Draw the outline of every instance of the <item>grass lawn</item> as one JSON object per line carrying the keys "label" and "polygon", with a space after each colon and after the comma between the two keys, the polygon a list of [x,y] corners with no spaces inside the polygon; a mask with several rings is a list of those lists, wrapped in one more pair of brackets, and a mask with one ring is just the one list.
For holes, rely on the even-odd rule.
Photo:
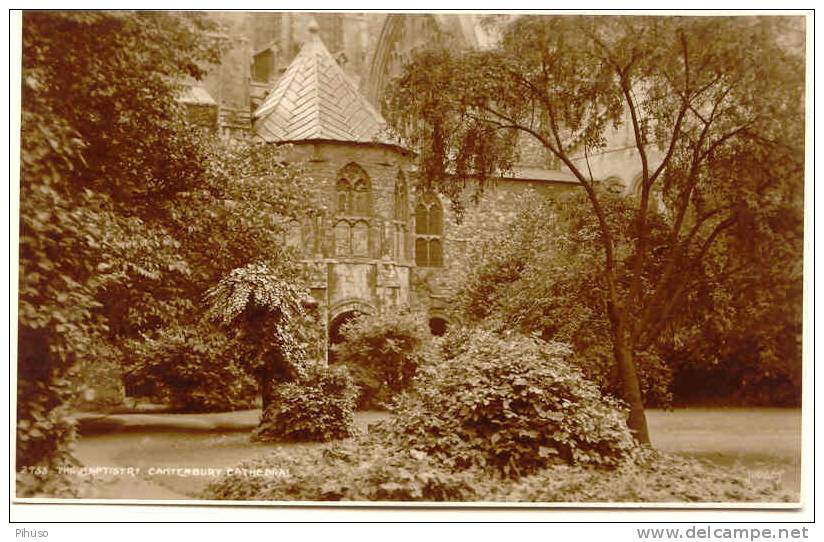
{"label": "grass lawn", "polygon": [[[671,411],[649,410],[648,418],[653,445],[663,451],[683,454],[725,465],[739,465],[751,472],[754,479],[760,477],[779,477],[784,488],[797,492],[800,484],[800,458],[801,414],[799,409],[748,409],[690,408]],[[78,446],[78,456],[86,466],[122,466],[142,468],[141,481],[126,485],[113,481],[96,488],[95,498],[183,499],[197,497],[212,479],[204,476],[147,475],[149,467],[227,468],[235,466],[240,462],[265,456],[274,448],[289,448],[297,454],[318,444],[264,444],[250,441],[248,431],[206,432],[166,431],[146,432],[132,431],[81,437]],[[359,412],[355,419],[362,429],[387,415],[379,412]],[[247,411],[219,415],[229,419],[246,420],[257,413]]]}
{"label": "grass lawn", "polygon": [[780,478],[782,487],[793,492],[800,492],[801,462],[801,413],[799,409],[688,408],[671,411],[653,410],[648,411],[648,422],[653,445],[661,451],[678,453],[724,465],[739,465],[750,471],[753,478]]}

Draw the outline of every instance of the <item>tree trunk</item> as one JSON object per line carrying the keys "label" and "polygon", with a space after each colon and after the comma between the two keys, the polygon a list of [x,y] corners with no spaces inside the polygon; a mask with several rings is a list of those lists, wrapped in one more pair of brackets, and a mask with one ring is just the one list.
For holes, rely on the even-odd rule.
{"label": "tree trunk", "polygon": [[274,376],[270,371],[262,371],[259,377],[258,382],[262,405],[262,413],[265,413],[271,403],[271,400],[274,390],[276,384]]}
{"label": "tree trunk", "polygon": [[620,376],[623,399],[630,405],[630,412],[627,424],[633,435],[639,443],[646,445],[650,444],[649,436],[643,402],[637,373],[634,362],[632,350],[623,342],[623,337],[615,338],[614,353]]}
{"label": "tree trunk", "polygon": [[625,320],[617,308],[614,281],[611,276],[607,274],[607,284],[611,286],[610,291],[611,297],[607,304],[607,314],[610,322],[613,347],[613,353],[620,381],[622,398],[629,404],[630,412],[627,422],[628,427],[637,441],[643,445],[649,445],[650,442],[640,385],[634,361],[633,348],[628,344]]}
{"label": "tree trunk", "polygon": [[275,388],[282,383],[296,381],[297,375],[284,362],[283,354],[278,349],[268,353],[265,357],[263,365],[259,370],[257,374],[258,382],[258,388],[261,396],[262,410],[264,414],[270,405],[273,397]]}

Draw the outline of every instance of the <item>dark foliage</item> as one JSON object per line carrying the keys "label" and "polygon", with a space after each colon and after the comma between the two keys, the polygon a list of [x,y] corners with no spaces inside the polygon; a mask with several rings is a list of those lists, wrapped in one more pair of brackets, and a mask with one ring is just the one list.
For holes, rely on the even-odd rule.
{"label": "dark foliage", "polygon": [[[188,124],[184,108],[177,102],[184,81],[200,78],[220,58],[215,26],[201,13],[39,11],[23,15],[20,216],[20,251],[18,387],[18,468],[53,466],[69,461],[70,430],[40,430],[63,425],[62,419],[77,364],[122,362],[129,357],[123,346],[146,336],[173,335],[181,329],[191,329],[203,315],[201,296],[220,278],[266,253],[281,275],[287,275],[291,254],[281,246],[285,218],[308,208],[307,180],[283,164],[278,149],[256,145],[225,145]],[[26,483],[19,486],[18,495],[39,494],[44,488]],[[207,356],[203,366],[216,368],[222,360]],[[177,368],[155,369],[171,376]],[[199,396],[189,404],[214,400]]]}
{"label": "dark foliage", "polygon": [[421,373],[416,386],[416,393],[401,399],[394,410],[392,420],[380,429],[386,432],[387,439],[411,450],[419,450],[441,461],[451,469],[488,468],[510,477],[518,477],[559,462],[605,466],[616,464],[634,450],[635,444],[625,424],[625,412],[614,402],[602,396],[598,389],[566,360],[572,354],[566,346],[517,335],[503,338],[491,332],[478,330],[470,334],[454,357]]}
{"label": "dark foliage", "polygon": [[262,469],[262,476],[248,476],[243,471],[222,477],[207,488],[203,497],[209,499],[274,501],[334,501],[509,502],[621,503],[644,502],[674,503],[695,502],[725,503],[734,502],[790,502],[795,498],[779,487],[775,480],[751,479],[744,468],[722,467],[705,462],[651,452],[642,453],[608,471],[590,466],[552,465],[517,480],[503,478],[479,469],[450,470],[421,451],[400,449],[387,442],[369,436],[317,449],[297,453],[281,450],[262,459],[243,463],[239,467],[247,469]]}
{"label": "dark foliage", "polygon": [[334,346],[339,360],[348,367],[360,390],[358,408],[385,408],[399,394],[408,389],[419,367],[427,361],[431,337],[422,315],[407,310],[392,314],[368,315],[361,316],[345,324],[342,330],[344,341]]}
{"label": "dark foliage", "polygon": [[[597,220],[588,212],[588,203],[583,193],[574,193],[551,200],[534,199],[526,203],[511,224],[477,245],[453,306],[454,316],[457,320],[498,330],[517,330],[525,334],[538,334],[545,340],[571,344],[576,354],[573,359],[588,379],[596,382],[604,393],[620,396],[620,386],[613,356],[609,322],[603,306],[603,286],[600,275],[600,249]],[[641,389],[647,406],[668,406],[670,402],[671,369],[662,359],[657,347],[635,354]],[[603,205],[608,211],[612,227],[621,234],[615,239],[622,252],[632,250],[632,199],[605,191],[601,196]],[[622,267],[620,287],[627,288],[628,269]],[[656,273],[655,260],[651,260],[647,270],[648,279]],[[652,223],[652,229],[660,234],[653,238],[661,243],[660,224]]]}
{"label": "dark foliage", "polygon": [[804,226],[801,205],[790,197],[787,201],[776,203],[772,209],[762,209],[766,219],[760,224],[732,231],[711,253],[700,270],[691,276],[693,287],[682,306],[679,314],[664,336],[661,349],[674,370],[673,399],[679,404],[706,404],[780,406],[800,406],[802,397],[803,255]]}
{"label": "dark foliage", "polygon": [[176,410],[201,412],[234,410],[254,407],[258,393],[256,382],[244,369],[246,356],[250,354],[247,349],[206,324],[202,323],[198,326],[161,330],[152,336],[130,341],[124,379],[137,396],[149,397],[153,400],[168,405]]}
{"label": "dark foliage", "polygon": [[177,244],[152,217],[152,203],[193,187],[204,170],[198,150],[199,134],[187,129],[175,100],[179,88],[174,81],[203,74],[197,66],[217,59],[215,46],[198,38],[209,27],[198,15],[177,17],[161,12],[25,12],[22,36],[22,113],[20,199],[20,247],[17,468],[22,471],[37,467],[52,479],[21,477],[17,495],[52,493],[57,482],[56,467],[71,460],[72,424],[65,419],[75,365],[81,360],[117,358],[111,336],[120,330],[119,317],[106,302],[114,292],[156,288],[186,275],[189,269],[176,250]]}
{"label": "dark foliage", "polygon": [[[802,218],[796,206],[780,205],[771,219],[754,230],[729,232],[707,256],[699,271],[686,269],[678,275],[686,291],[679,313],[673,316],[654,344],[634,356],[646,406],[667,406],[671,404],[735,404],[773,406],[798,406],[801,395],[801,289]],[[587,202],[581,194],[526,205],[509,226],[479,244],[454,305],[454,318],[500,330],[513,329],[573,345],[580,368],[608,394],[618,395],[620,388],[612,354],[609,323],[602,303],[603,287],[600,280],[597,223],[586,211]],[[630,254],[633,234],[632,197],[603,193],[600,200],[609,213],[616,236],[616,246]],[[667,242],[659,216],[651,213],[649,249],[644,289],[661,273],[662,262],[658,256]],[[631,257],[620,269],[618,286],[626,289]]]}
{"label": "dark foliage", "polygon": [[243,369],[257,381],[264,413],[268,412],[271,403],[275,397],[274,387],[280,384],[298,381],[307,376],[313,346],[319,339],[319,320],[314,309],[315,303],[297,274],[284,274],[282,269],[261,261],[234,270],[206,292],[205,299],[207,306],[205,317],[218,324],[235,343],[243,345]]}
{"label": "dark foliage", "polygon": [[280,383],[273,388],[269,406],[263,414],[260,424],[254,434],[256,439],[267,441],[327,441],[351,437],[354,433],[354,410],[357,394],[357,388],[345,368],[341,367],[328,368],[322,365],[313,365],[306,368],[305,374],[294,382]]}

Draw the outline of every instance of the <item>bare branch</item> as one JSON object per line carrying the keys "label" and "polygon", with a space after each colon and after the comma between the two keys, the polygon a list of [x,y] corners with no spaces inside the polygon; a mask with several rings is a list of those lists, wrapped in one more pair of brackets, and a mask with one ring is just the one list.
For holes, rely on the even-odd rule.
{"label": "bare branch", "polygon": [[584,155],[591,183],[594,183],[594,177],[592,171],[586,144],[584,144]]}

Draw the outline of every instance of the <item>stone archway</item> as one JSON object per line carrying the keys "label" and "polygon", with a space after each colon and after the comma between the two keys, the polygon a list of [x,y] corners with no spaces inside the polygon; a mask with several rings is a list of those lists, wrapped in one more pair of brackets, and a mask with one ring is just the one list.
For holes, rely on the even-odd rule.
{"label": "stone archway", "polygon": [[343,326],[361,314],[359,311],[352,310],[350,311],[342,312],[333,319],[332,320],[329,325],[329,340],[330,346],[341,343],[343,340],[342,330]]}
{"label": "stone archway", "polygon": [[340,344],[343,340],[343,336],[341,331],[343,326],[354,318],[364,314],[372,314],[374,311],[373,307],[363,302],[356,300],[349,300],[335,305],[330,312],[331,317],[329,321],[327,338],[328,336],[327,362],[330,364],[336,362],[333,346]]}

